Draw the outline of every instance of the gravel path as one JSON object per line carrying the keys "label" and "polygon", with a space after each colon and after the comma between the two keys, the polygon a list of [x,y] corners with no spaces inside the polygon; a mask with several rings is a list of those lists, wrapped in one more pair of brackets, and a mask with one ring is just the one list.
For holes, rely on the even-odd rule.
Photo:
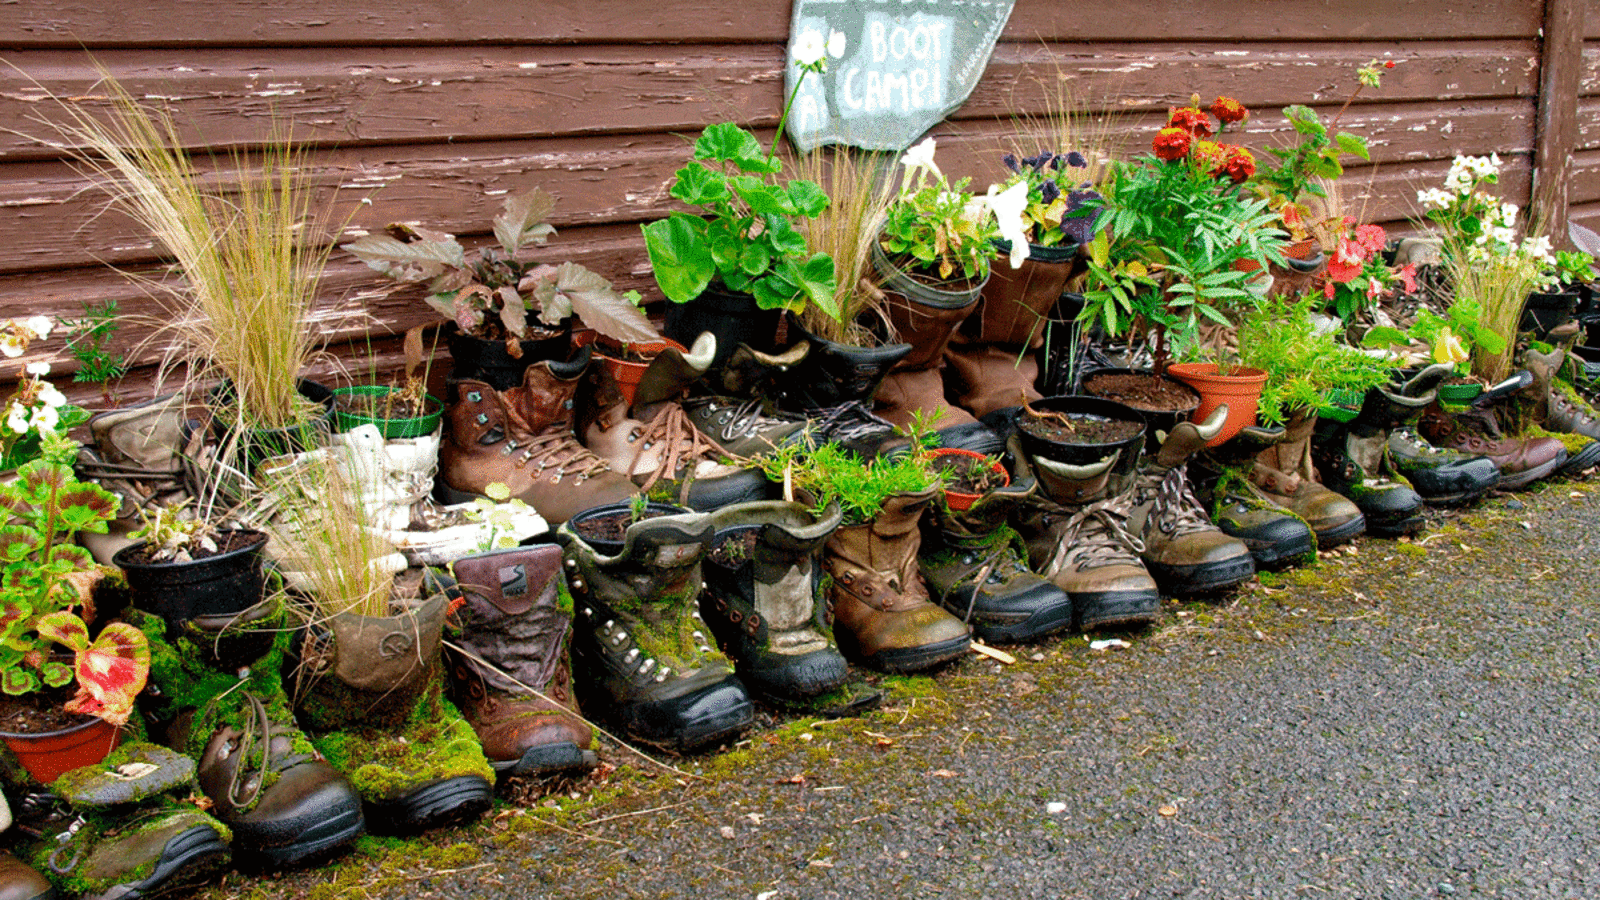
{"label": "gravel path", "polygon": [[529,811],[507,804],[492,821],[418,841],[371,841],[334,867],[265,880],[234,876],[208,896],[834,898],[957,896],[983,898],[1600,897],[1600,731],[1594,563],[1600,556],[1600,490],[1566,482],[1436,522],[1415,545],[1363,539],[1357,549],[1214,603],[1174,605],[1164,628],[1128,636],[1132,649],[1094,652],[1080,636],[1024,650],[1015,666],[972,657],[930,678],[887,679],[883,709],[842,723],[779,715],[734,751],[676,762],[680,776],[612,752],[621,767],[601,778],[535,795]]}

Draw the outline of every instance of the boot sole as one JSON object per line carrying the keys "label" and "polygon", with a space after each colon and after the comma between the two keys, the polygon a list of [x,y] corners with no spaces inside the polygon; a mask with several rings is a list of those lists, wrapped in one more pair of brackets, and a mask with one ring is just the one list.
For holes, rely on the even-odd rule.
{"label": "boot sole", "polygon": [[1565,462],[1565,458],[1558,458],[1537,467],[1512,474],[1502,473],[1501,478],[1495,489],[1507,491],[1516,490],[1549,476],[1562,466]]}
{"label": "boot sole", "polygon": [[875,670],[891,674],[899,674],[922,671],[944,664],[970,652],[971,639],[965,635],[942,642],[911,648],[886,650],[861,658],[862,665]]}
{"label": "boot sole", "polygon": [[598,754],[592,750],[582,750],[573,742],[560,743],[530,748],[517,760],[491,761],[491,766],[499,776],[536,776],[572,770],[591,769],[598,765]]}
{"label": "boot sole", "polygon": [[1074,603],[1076,627],[1080,632],[1111,628],[1137,628],[1154,624],[1161,619],[1161,602],[1159,594],[1151,591],[1109,591],[1103,592],[1070,594]]}
{"label": "boot sole", "polygon": [[493,786],[481,777],[468,775],[442,779],[423,786],[398,800],[370,803],[367,819],[372,830],[386,833],[412,833],[472,821],[488,810],[493,802]]}
{"label": "boot sole", "polygon": [[323,860],[365,833],[365,820],[361,809],[348,810],[307,830],[295,843],[279,847],[241,847],[236,854],[236,863],[242,868],[278,869],[296,867]]}
{"label": "boot sole", "polygon": [[1367,528],[1367,523],[1364,516],[1358,516],[1350,521],[1339,526],[1322,531],[1314,531],[1318,550],[1325,550],[1352,540],[1365,532]]}
{"label": "boot sole", "polygon": [[1239,558],[1215,563],[1186,566],[1158,564],[1145,559],[1146,568],[1165,594],[1181,596],[1222,591],[1237,586],[1253,577],[1256,569],[1253,557],[1247,554]]}
{"label": "boot sole", "polygon": [[1314,534],[1308,530],[1302,538],[1291,543],[1283,542],[1261,542],[1261,546],[1253,546],[1247,541],[1255,567],[1258,571],[1275,569],[1308,561],[1315,557],[1316,545]]}
{"label": "boot sole", "polygon": [[1469,491],[1431,496],[1419,493],[1425,504],[1436,507],[1451,508],[1469,505],[1485,497],[1502,484],[1498,477],[1493,481],[1489,482],[1481,488]]}
{"label": "boot sole", "polygon": [[[1058,631],[1069,628],[1073,621],[1074,606],[1071,598],[1062,593],[1060,601],[1041,608],[1022,619],[1007,619],[993,618],[985,620],[975,613],[968,622],[976,638],[990,644],[1025,643],[1040,641]],[[974,588],[969,588],[939,597],[940,605],[957,617],[967,617]]]}
{"label": "boot sole", "polygon": [[167,841],[150,875],[134,884],[116,885],[102,894],[85,896],[98,900],[133,900],[137,898],[154,897],[200,882],[225,866],[230,851],[216,830],[206,825],[197,825],[182,832]]}
{"label": "boot sole", "polygon": [[1587,445],[1576,454],[1572,456],[1556,470],[1556,474],[1564,476],[1574,475],[1600,464],[1600,441],[1594,441]]}

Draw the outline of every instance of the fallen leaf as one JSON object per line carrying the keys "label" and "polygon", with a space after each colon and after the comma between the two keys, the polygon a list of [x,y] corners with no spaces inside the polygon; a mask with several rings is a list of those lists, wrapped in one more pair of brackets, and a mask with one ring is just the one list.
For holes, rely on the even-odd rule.
{"label": "fallen leaf", "polygon": [[1067,803],[1057,801],[1053,801],[1046,804],[1046,812],[1049,814],[1059,814],[1065,812],[1067,808]]}
{"label": "fallen leaf", "polygon": [[894,746],[895,742],[893,739],[885,737],[880,737],[876,739],[874,746],[878,749],[885,749]]}
{"label": "fallen leaf", "polygon": [[830,858],[818,859],[812,860],[808,862],[808,866],[813,867],[830,869],[834,867],[834,863],[831,857]]}
{"label": "fallen leaf", "polygon": [[1109,649],[1128,649],[1132,647],[1131,643],[1119,638],[1113,638],[1109,639],[1095,640],[1090,642],[1090,650],[1103,651]]}
{"label": "fallen leaf", "polygon": [[804,785],[806,782],[806,776],[803,774],[797,774],[785,779],[780,779],[774,784],[783,784]]}
{"label": "fallen leaf", "polygon": [[758,813],[749,813],[744,817],[753,824],[758,825],[762,824],[764,818],[764,814]]}
{"label": "fallen leaf", "polygon": [[1173,817],[1178,813],[1178,809],[1176,806],[1168,804],[1158,808],[1158,813],[1164,817]]}
{"label": "fallen leaf", "polygon": [[959,777],[959,773],[946,769],[938,769],[932,771],[930,774],[935,777],[946,778],[952,778]]}
{"label": "fallen leaf", "polygon": [[764,891],[766,892],[761,892],[756,895],[756,900],[771,900],[778,895],[778,891]]}
{"label": "fallen leaf", "polygon": [[728,840],[733,840],[736,836],[736,832],[734,828],[730,826],[721,826],[719,829],[719,833],[722,838]]}

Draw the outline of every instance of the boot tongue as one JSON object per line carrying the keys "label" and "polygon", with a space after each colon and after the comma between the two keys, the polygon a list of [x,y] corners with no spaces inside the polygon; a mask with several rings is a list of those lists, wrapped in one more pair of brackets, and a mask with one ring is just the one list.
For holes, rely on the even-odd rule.
{"label": "boot tongue", "polygon": [[658,353],[646,369],[636,389],[633,402],[636,410],[678,397],[707,371],[716,352],[716,339],[710,332],[703,332],[695,341],[687,355],[676,347],[670,346]]}
{"label": "boot tongue", "polygon": [[1121,451],[1109,455],[1097,462],[1086,466],[1076,466],[1038,457],[1032,460],[1036,478],[1043,494],[1055,503],[1074,506],[1091,502],[1107,494],[1111,471]]}
{"label": "boot tongue", "polygon": [[1220,404],[1206,419],[1203,423],[1181,422],[1162,440],[1161,446],[1154,460],[1156,465],[1166,469],[1175,468],[1184,464],[1220,432],[1229,412],[1227,404]]}

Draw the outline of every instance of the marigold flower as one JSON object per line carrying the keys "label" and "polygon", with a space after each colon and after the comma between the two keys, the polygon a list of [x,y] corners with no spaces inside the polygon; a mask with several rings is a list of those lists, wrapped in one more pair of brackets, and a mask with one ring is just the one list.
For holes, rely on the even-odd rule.
{"label": "marigold flower", "polygon": [[1213,131],[1210,120],[1205,112],[1195,107],[1172,108],[1167,126],[1181,128],[1193,135],[1198,137],[1209,136]]}
{"label": "marigold flower", "polygon": [[1229,148],[1214,141],[1206,140],[1195,140],[1191,145],[1190,155],[1196,163],[1210,174],[1219,177],[1223,174],[1229,155]]}
{"label": "marigold flower", "polygon": [[1209,107],[1209,111],[1223,124],[1241,123],[1247,120],[1249,113],[1247,108],[1232,98],[1219,96]]}
{"label": "marigold flower", "polygon": [[1256,165],[1252,154],[1247,150],[1241,147],[1233,147],[1230,155],[1226,162],[1224,170],[1234,183],[1241,183],[1250,178],[1256,172]]}
{"label": "marigold flower", "polygon": [[1159,130],[1152,142],[1153,151],[1158,158],[1168,161],[1173,161],[1184,158],[1189,152],[1192,140],[1190,132],[1180,127],[1167,127]]}

